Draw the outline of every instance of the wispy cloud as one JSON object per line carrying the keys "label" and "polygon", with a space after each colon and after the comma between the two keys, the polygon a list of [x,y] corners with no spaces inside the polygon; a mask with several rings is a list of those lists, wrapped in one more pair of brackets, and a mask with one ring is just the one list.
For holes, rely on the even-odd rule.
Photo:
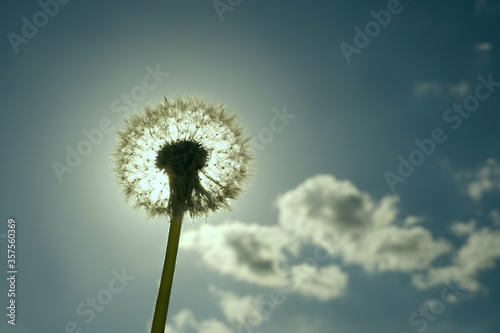
{"label": "wispy cloud", "polygon": [[450,228],[450,229],[455,235],[460,236],[464,236],[472,234],[475,231],[476,227],[477,221],[473,220],[468,221],[470,222],[455,222]]}
{"label": "wispy cloud", "polygon": [[[309,261],[298,264],[295,263],[299,250],[304,244],[305,240],[297,237],[280,226],[267,226],[255,224],[248,224],[237,221],[227,221],[218,225],[203,225],[198,229],[185,232],[181,242],[181,248],[197,251],[201,256],[202,262],[209,268],[222,274],[230,276],[240,281],[263,287],[274,288],[280,288],[287,292],[293,292],[322,301],[328,301],[339,297],[345,292],[348,282],[348,275],[337,266],[333,265],[317,266],[318,260],[311,257]],[[326,259],[324,253],[319,260]],[[225,300],[231,299],[225,293]],[[220,296],[224,294],[215,293]]]}
{"label": "wispy cloud", "polygon": [[222,274],[231,276],[238,280],[266,287],[283,287],[286,283],[287,271],[283,267],[287,262],[285,250],[296,251],[297,246],[296,241],[283,232],[279,226],[267,226],[255,224],[248,224],[237,221],[228,221],[218,225],[204,225],[197,229],[188,231],[183,234],[180,246],[185,249],[194,250],[200,253],[202,262],[209,268]]}
{"label": "wispy cloud", "polygon": [[[418,291],[435,287],[450,281],[456,281],[470,292],[476,292],[484,288],[479,281],[480,273],[495,267],[500,255],[500,232],[487,227],[479,228],[476,220],[454,222],[450,227],[451,232],[465,242],[456,249],[448,239],[436,239],[429,228],[425,227],[423,218],[418,216],[401,216],[398,195],[387,195],[377,200],[348,180],[340,180],[332,175],[317,175],[278,197],[275,203],[279,211],[277,225],[250,224],[237,221],[226,221],[217,225],[206,225],[185,232],[181,244],[184,249],[199,252],[202,263],[209,269],[256,287],[273,288],[310,298],[319,302],[328,302],[348,294],[349,275],[343,268],[354,265],[362,267],[369,275],[391,272],[407,274]],[[175,316],[172,333],[178,333],[184,326],[208,333],[215,327],[223,332],[229,325],[244,325],[260,305],[269,301],[270,290],[262,289],[259,293],[242,295],[232,290],[225,290],[212,285],[208,289],[217,301],[226,323],[214,319],[199,321],[187,310]],[[305,261],[297,265],[297,258],[312,245],[322,250],[322,255],[340,263]],[[492,221],[500,221],[500,213],[495,210],[490,213]],[[259,325],[270,318],[260,313]],[[470,175],[485,174],[479,170]],[[437,266],[436,262],[438,258],[444,259]]]}
{"label": "wispy cloud", "polygon": [[233,292],[222,289],[210,284],[209,289],[210,293],[218,300],[218,304],[224,316],[227,321],[234,324],[246,321],[249,315],[255,312],[261,316],[260,320],[268,319],[269,318],[264,318],[260,312],[256,311],[256,307],[263,299],[263,295],[250,295],[240,296]]}
{"label": "wispy cloud", "polygon": [[307,238],[318,244],[336,244],[332,254],[340,255],[345,263],[361,265],[367,272],[379,272],[390,271],[411,272],[416,270],[428,268],[436,258],[451,251],[451,246],[446,240],[435,240],[428,229],[418,226],[399,226],[396,218],[399,212],[397,205],[399,198],[395,196],[386,196],[377,202],[367,193],[361,191],[350,182],[345,180],[338,180],[330,175],[321,175],[307,180],[295,189],[286,193],[277,200],[280,209],[279,222],[285,229]]}
{"label": "wispy cloud", "polygon": [[492,158],[486,160],[484,164],[472,170],[459,171],[455,173],[455,176],[460,185],[464,186],[466,192],[470,198],[476,202],[480,200],[487,194],[493,192],[500,192],[500,162]]}
{"label": "wispy cloud", "polygon": [[465,245],[457,251],[453,258],[453,263],[448,266],[435,268],[431,268],[428,272],[414,276],[413,281],[416,286],[421,289],[426,289],[431,287],[440,285],[448,281],[454,280],[458,281],[461,285],[471,291],[480,291],[481,285],[477,278],[479,273],[487,269],[490,269],[496,266],[496,262],[500,257],[500,232],[492,230],[488,228],[482,228],[481,230],[475,231],[470,234]]}
{"label": "wispy cloud", "polygon": [[208,333],[235,333],[232,329],[224,323],[218,320],[212,318],[205,320],[197,320],[194,315],[190,310],[184,309],[177,313],[172,319],[172,323],[166,325],[165,333],[183,333],[187,332]]}
{"label": "wispy cloud", "polygon": [[297,280],[292,288],[302,295],[311,297],[320,301],[326,302],[341,296],[346,293],[348,281],[348,274],[344,272],[336,265],[330,265],[318,268],[307,264],[302,264],[292,267],[291,273]]}

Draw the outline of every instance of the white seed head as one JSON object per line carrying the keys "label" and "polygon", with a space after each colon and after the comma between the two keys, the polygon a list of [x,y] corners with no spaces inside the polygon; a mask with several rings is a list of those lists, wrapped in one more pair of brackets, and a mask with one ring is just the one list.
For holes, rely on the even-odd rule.
{"label": "white seed head", "polygon": [[135,209],[143,209],[151,219],[163,215],[171,218],[175,206],[189,212],[191,216],[205,215],[221,208],[229,208],[230,200],[236,198],[242,191],[249,176],[249,163],[253,157],[250,146],[250,140],[236,120],[235,115],[228,115],[224,106],[203,100],[198,97],[179,97],[161,102],[151,106],[145,106],[143,111],[132,115],[125,122],[125,126],[117,134],[117,143],[113,151],[114,169],[118,185],[123,191],[127,200],[133,203]]}

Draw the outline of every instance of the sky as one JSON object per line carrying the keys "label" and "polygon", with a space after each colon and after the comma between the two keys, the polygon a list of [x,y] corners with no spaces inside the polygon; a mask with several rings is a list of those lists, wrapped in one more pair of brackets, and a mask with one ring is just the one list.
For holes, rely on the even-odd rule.
{"label": "sky", "polygon": [[[45,0],[2,2],[0,9],[2,35],[0,91],[2,159],[0,244],[2,275],[8,277],[8,229],[15,225],[15,296],[9,296],[10,281],[0,279],[1,333],[70,333],[149,332],[168,234],[168,219],[149,220],[125,201],[114,180],[111,157],[115,134],[129,115],[146,105],[183,94],[205,96],[225,105],[249,131],[255,148],[254,177],[231,211],[217,213],[205,220],[184,220],[166,333],[288,332],[346,333],[383,332],[406,333],[497,333],[500,326],[500,135],[498,130],[500,99],[500,0],[439,1],[249,1],[91,1]],[[8,324],[11,301],[15,300],[15,325]]]}

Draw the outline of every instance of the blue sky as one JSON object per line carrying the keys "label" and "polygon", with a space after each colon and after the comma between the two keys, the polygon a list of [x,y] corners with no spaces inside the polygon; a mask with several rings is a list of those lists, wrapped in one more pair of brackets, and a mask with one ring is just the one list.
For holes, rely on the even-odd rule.
{"label": "blue sky", "polygon": [[[168,220],[151,221],[125,203],[114,183],[110,156],[116,131],[123,123],[123,115],[179,93],[202,94],[222,103],[237,114],[261,149],[257,150],[254,180],[231,212],[217,214],[204,221],[184,221],[168,321],[167,333],[288,332],[495,333],[500,325],[500,268],[500,138],[498,129],[500,97],[499,36],[500,1],[487,0],[453,1],[321,1],[317,2],[185,1],[58,2],[41,0],[1,4],[1,27],[3,33],[0,87],[1,95],[2,188],[0,238],[2,269],[7,270],[7,219],[16,219],[17,254],[16,326],[9,325],[4,313],[0,332],[146,332],[152,316],[168,232]],[[8,283],[4,278],[0,283],[2,305],[8,306]]]}

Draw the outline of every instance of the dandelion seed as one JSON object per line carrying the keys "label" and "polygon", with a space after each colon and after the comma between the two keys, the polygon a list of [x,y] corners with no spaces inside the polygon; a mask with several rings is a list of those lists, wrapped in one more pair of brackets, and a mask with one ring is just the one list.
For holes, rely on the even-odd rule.
{"label": "dandelion seed", "polygon": [[118,132],[118,144],[115,149],[113,155],[118,184],[123,189],[127,200],[133,203],[135,208],[143,207],[147,215],[152,218],[164,215],[171,217],[175,206],[180,205],[193,216],[203,215],[221,208],[229,208],[230,200],[236,198],[245,186],[248,176],[248,163],[252,157],[249,151],[249,139],[237,123],[234,116],[227,115],[223,105],[214,105],[196,97],[166,100],[151,107],[145,107],[144,112],[132,116],[126,123],[125,128]]}
{"label": "dandelion seed", "polygon": [[118,132],[117,144],[113,152],[114,168],[118,185],[122,190],[127,201],[131,202],[135,208],[144,210],[149,218],[164,216],[170,220],[170,228],[166,256],[153,319],[152,332],[163,332],[165,326],[183,215],[187,211],[192,217],[207,214],[216,210],[229,208],[231,200],[237,198],[245,186],[249,175],[248,164],[252,158],[250,151],[249,138],[237,122],[234,115],[228,115],[224,106],[211,103],[196,97],[167,99],[152,106],[146,106],[143,112],[131,116],[126,122],[124,128]]}

